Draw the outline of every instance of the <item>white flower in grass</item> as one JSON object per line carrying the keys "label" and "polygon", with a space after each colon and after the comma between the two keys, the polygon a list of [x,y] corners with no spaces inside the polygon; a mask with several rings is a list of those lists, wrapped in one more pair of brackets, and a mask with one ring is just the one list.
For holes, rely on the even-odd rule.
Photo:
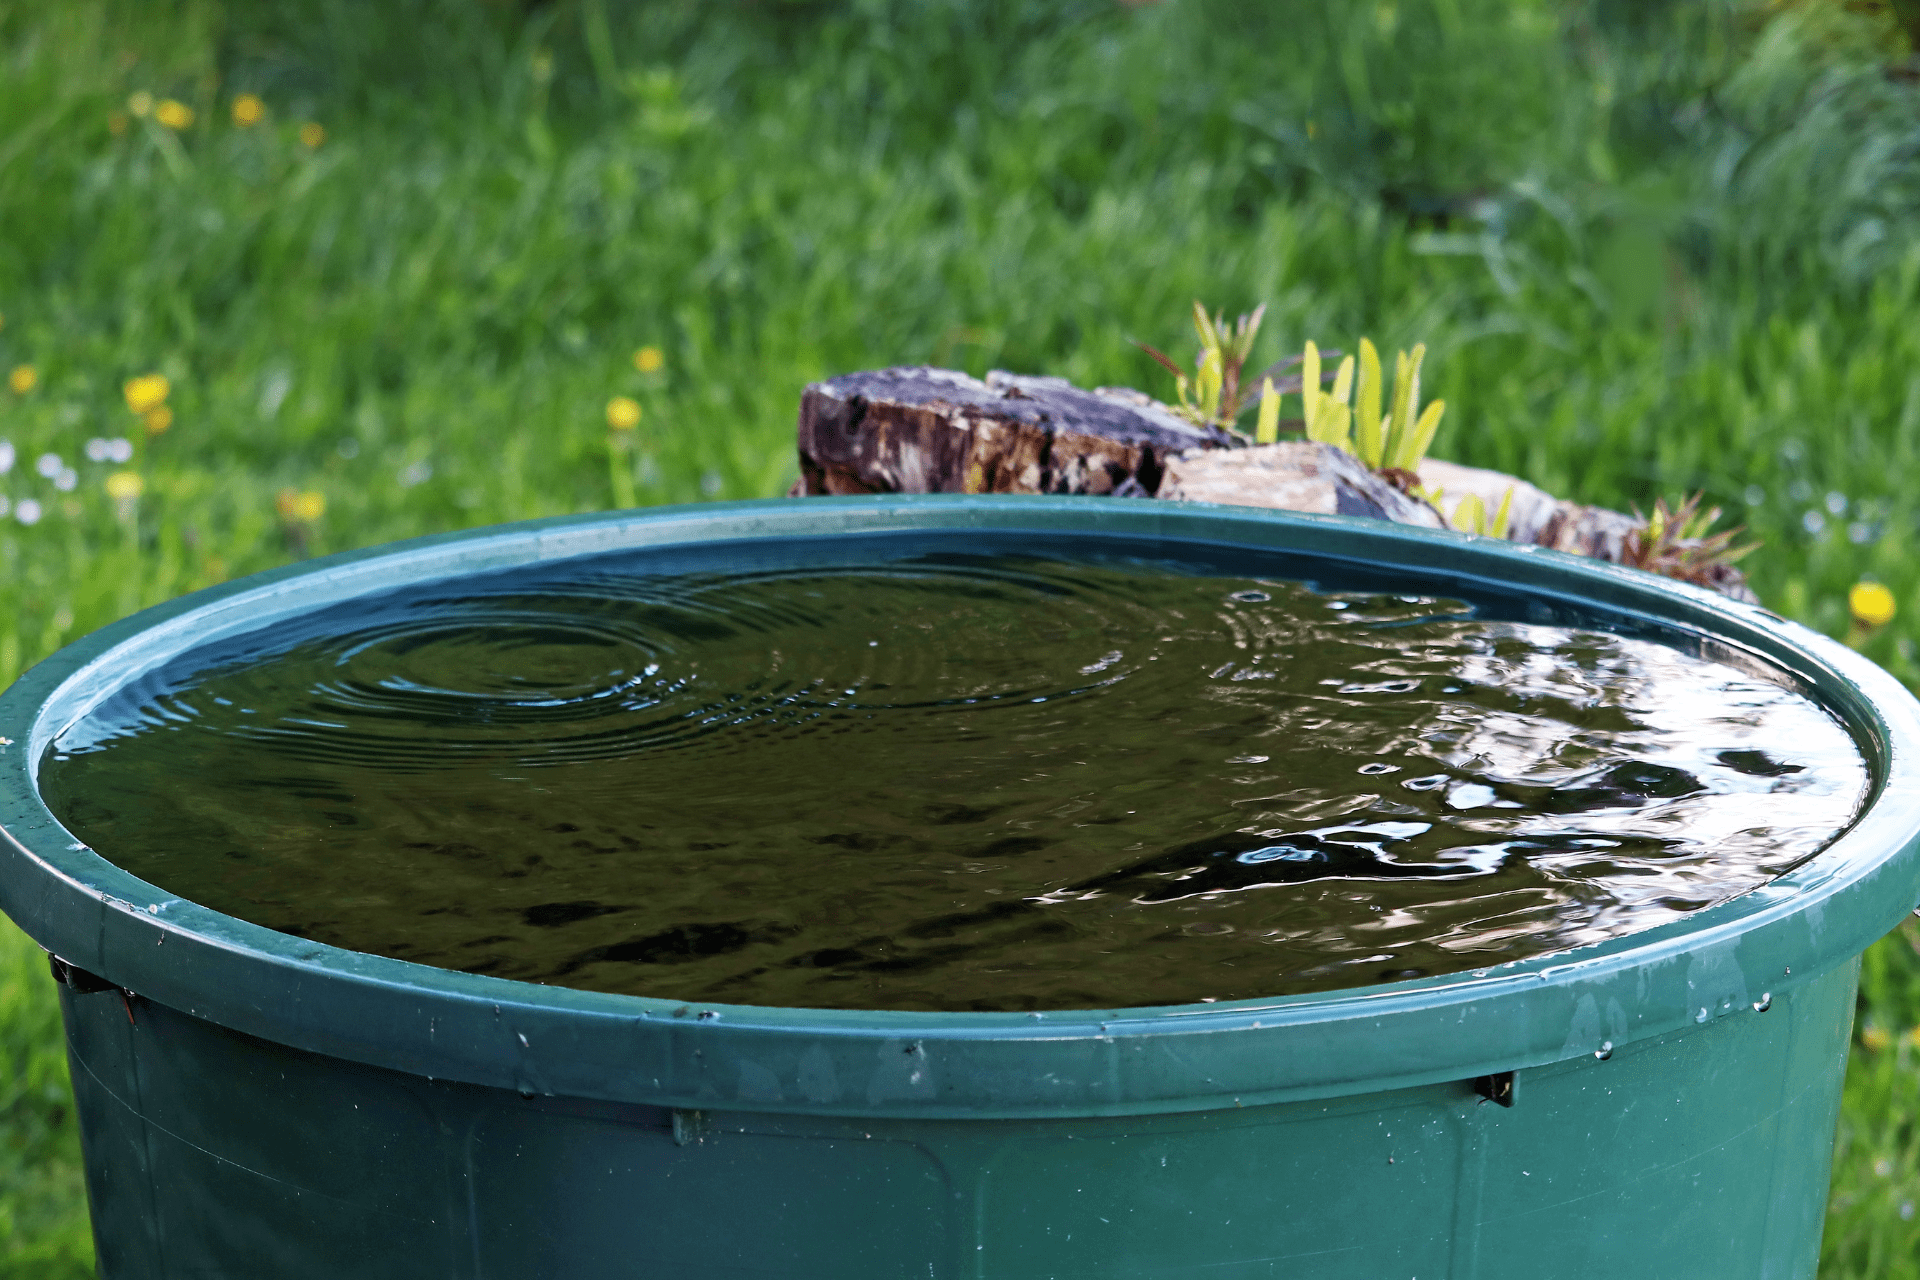
{"label": "white flower in grass", "polygon": [[38,523],[43,514],[41,504],[36,500],[29,498],[20,501],[14,508],[14,517],[23,525],[30,526]]}

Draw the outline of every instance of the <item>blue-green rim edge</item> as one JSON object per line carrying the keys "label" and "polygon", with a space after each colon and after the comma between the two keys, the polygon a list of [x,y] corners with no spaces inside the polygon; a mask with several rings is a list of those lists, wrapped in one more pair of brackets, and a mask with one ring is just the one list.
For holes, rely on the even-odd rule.
{"label": "blue-green rim edge", "polygon": [[[46,949],[141,996],[271,1042],[414,1074],[546,1095],[684,1108],[915,1118],[1057,1118],[1192,1111],[1406,1088],[1552,1064],[1735,1016],[1763,1016],[1766,1000],[1847,962],[1899,922],[1920,892],[1920,706],[1894,678],[1852,651],[1772,613],[1653,575],[1505,541],[1350,518],[1132,499],[1012,496],[896,495],[711,504],[561,517],[416,539],[276,569],[158,605],[66,646],[1,693],[0,907]],[[1019,1014],[816,1010],[691,1003],[575,990],[462,973],[333,948],[250,924],[173,897],[81,847],[41,803],[32,775],[46,742],[109,689],[207,635],[206,622],[237,630],[364,592],[537,561],[680,543],[967,529],[1139,537],[1292,550],[1343,561],[1413,567],[1444,579],[1491,582],[1700,633],[1794,673],[1851,724],[1869,753],[1875,787],[1860,819],[1825,851],[1764,887],[1664,926],[1584,948],[1476,971],[1316,995],[1192,1005]]]}

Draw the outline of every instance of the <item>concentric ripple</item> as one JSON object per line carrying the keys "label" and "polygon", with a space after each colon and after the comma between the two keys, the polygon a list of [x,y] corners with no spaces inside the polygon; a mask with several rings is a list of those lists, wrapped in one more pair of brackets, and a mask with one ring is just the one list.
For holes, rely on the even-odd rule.
{"label": "concentric ripple", "polygon": [[1850,821],[1868,785],[1861,754],[1838,722],[1787,683],[1645,639],[1490,617],[1465,602],[1415,594],[1327,590],[1250,568],[1105,556],[1049,560],[978,545],[854,563],[670,565],[637,553],[506,573],[354,602],[198,650],[128,686],[59,736],[42,762],[42,792],[68,827],[107,857],[178,895],[300,937],[470,972],[679,999],[826,1007],[964,1010],[1111,1007],[1290,994],[1483,967],[1644,929],[1754,887],[1817,851]]}

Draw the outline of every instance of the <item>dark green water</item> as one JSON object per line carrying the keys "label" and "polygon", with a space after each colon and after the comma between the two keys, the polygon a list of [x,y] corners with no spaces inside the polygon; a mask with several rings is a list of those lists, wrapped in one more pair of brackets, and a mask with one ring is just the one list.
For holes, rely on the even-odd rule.
{"label": "dark green water", "polygon": [[1570,626],[1493,620],[1461,601],[1411,594],[1331,592],[1216,564],[1034,559],[983,549],[802,571],[750,564],[664,567],[640,557],[567,564],[353,603],[193,654],[129,687],[58,737],[41,764],[43,793],[68,828],[105,856],[176,895],[303,938],[469,972],[692,1001],[854,1008],[985,1010],[1132,1006],[1316,991],[1483,967],[1638,931],[1752,888],[1815,852],[1851,820],[1868,782],[1858,748],[1828,713],[1783,684],[1659,643]]}

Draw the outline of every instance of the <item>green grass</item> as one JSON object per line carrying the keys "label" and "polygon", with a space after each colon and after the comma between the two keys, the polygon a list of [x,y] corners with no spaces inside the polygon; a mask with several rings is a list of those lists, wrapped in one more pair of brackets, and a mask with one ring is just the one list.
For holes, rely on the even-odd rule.
{"label": "green grass", "polygon": [[[19,456],[0,493],[43,506],[38,524],[0,519],[0,683],[63,642],[146,603],[299,555],[479,523],[604,507],[629,486],[642,503],[775,494],[791,479],[794,405],[806,381],[858,367],[922,360],[1170,390],[1129,336],[1184,353],[1190,299],[1235,311],[1270,302],[1259,360],[1300,342],[1429,344],[1428,385],[1451,404],[1436,454],[1510,469],[1566,496],[1623,507],[1700,488],[1767,543],[1749,566],[1772,607],[1841,635],[1847,586],[1865,575],[1887,582],[1905,610],[1867,652],[1916,683],[1920,512],[1907,477],[1920,461],[1920,167],[1911,127],[1920,91],[1885,67],[1907,51],[1885,15],[1813,0],[1767,8],[1731,0],[1341,0],[1311,5],[901,2],[553,3],[0,3],[0,371],[31,363],[39,383],[23,396],[0,390],[0,432]],[[0,1274],[83,1275],[88,1246],[51,992],[31,945],[0,924]],[[1912,1103],[1920,1065],[1911,1047],[1856,1052],[1823,1274],[1833,1280],[1920,1274]],[[1920,1021],[1920,959],[1897,937],[1870,953],[1862,1021],[1896,1034]],[[149,440],[120,395],[125,379],[151,370],[172,380],[173,426]],[[86,441],[132,439],[144,494],[116,505]],[[112,117],[140,89],[194,108],[188,130]],[[633,394],[646,411],[631,448],[610,453],[603,406]],[[282,489],[323,493],[324,516],[291,525],[275,509]],[[237,129],[228,110],[243,90],[265,98],[267,120]],[[71,493],[34,473],[46,451],[77,472]],[[643,343],[663,349],[664,369],[642,376],[630,356]],[[328,131],[316,149],[296,136],[305,120]]]}
{"label": "green grass", "polygon": [[1868,952],[1862,973],[1863,1009],[1858,1029],[1865,1044],[1856,1044],[1849,1070],[1836,1152],[1835,1174],[1823,1251],[1823,1277],[1858,1277],[1876,1280],[1913,1280],[1920,1275],[1920,1132],[1915,1123],[1916,1084],[1920,1084],[1920,1041],[1912,1031],[1920,1016],[1920,928],[1911,920]]}

